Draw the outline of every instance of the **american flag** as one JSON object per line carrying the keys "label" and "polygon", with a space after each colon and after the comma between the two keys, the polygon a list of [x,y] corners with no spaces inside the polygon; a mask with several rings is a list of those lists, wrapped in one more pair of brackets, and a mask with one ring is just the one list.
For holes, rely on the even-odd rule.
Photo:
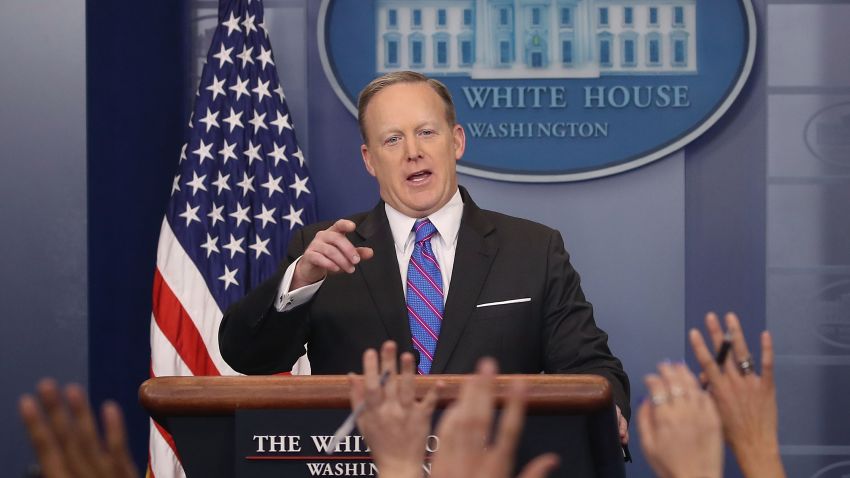
{"label": "american flag", "polygon": [[[171,190],[171,196],[161,228],[154,281],[151,332],[151,376],[236,375],[220,356],[217,333],[224,309],[276,271],[293,230],[315,219],[315,194],[302,152],[297,144],[293,124],[280,84],[264,20],[261,0],[220,0],[218,22],[202,75]],[[150,434],[150,474],[160,478],[185,476],[170,435],[152,419]]]}

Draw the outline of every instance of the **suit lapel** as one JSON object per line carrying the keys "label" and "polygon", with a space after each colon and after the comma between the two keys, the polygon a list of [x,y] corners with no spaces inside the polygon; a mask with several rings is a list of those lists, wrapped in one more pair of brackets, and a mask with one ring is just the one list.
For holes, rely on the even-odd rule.
{"label": "suit lapel", "polygon": [[468,322],[498,249],[493,224],[483,217],[480,210],[471,199],[465,189],[460,187],[464,203],[464,210],[460,228],[450,287],[444,312],[444,317],[432,367],[430,373],[442,373],[446,367]]}
{"label": "suit lapel", "polygon": [[356,229],[356,237],[352,237],[354,245],[358,247],[371,247],[374,251],[374,257],[359,264],[358,269],[365,281],[371,297],[389,338],[397,342],[400,350],[406,350],[412,342],[409,328],[403,291],[399,276],[399,269],[391,231],[385,212],[384,202],[382,200],[367,216]]}

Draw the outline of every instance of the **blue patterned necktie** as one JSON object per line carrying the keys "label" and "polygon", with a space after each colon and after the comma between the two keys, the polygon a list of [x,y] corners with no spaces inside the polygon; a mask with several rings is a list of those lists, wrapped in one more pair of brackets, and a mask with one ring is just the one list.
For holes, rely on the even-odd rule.
{"label": "blue patterned necktie", "polygon": [[444,298],[442,275],[431,245],[431,239],[437,231],[433,224],[427,219],[417,220],[414,225],[415,243],[407,271],[407,290],[406,294],[407,308],[413,344],[420,356],[418,370],[419,374],[429,374],[433,360],[440,331],[444,308]]}

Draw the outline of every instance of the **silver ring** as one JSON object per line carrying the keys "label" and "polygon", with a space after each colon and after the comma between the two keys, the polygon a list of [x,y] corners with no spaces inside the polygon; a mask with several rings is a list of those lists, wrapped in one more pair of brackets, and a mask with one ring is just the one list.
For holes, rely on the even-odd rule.
{"label": "silver ring", "polygon": [[659,393],[657,394],[653,394],[651,397],[651,402],[654,406],[658,406],[663,404],[667,402],[668,398],[667,394],[663,393]]}
{"label": "silver ring", "polygon": [[749,356],[744,359],[738,362],[738,369],[742,375],[748,375],[754,373],[754,366],[752,357]]}

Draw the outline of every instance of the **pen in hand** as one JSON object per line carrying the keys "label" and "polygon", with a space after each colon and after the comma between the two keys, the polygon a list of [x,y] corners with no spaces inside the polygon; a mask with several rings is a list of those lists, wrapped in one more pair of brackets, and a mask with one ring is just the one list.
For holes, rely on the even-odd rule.
{"label": "pen in hand", "polygon": [[730,333],[727,332],[724,334],[724,338],[720,348],[718,351],[715,359],[718,366],[722,366],[726,359],[731,348],[732,341]]}
{"label": "pen in hand", "polygon": [[[366,404],[364,400],[352,411],[336,431],[330,443],[325,452],[328,455],[332,455],[342,439],[350,434],[353,430],[355,426],[357,418],[364,412]],[[379,384],[382,389],[390,377],[389,371],[385,370],[380,377]]]}
{"label": "pen in hand", "polygon": [[[715,359],[716,362],[719,367],[722,367],[726,360],[731,349],[732,341],[731,334],[727,331],[724,335],[724,337],[720,347],[717,352]],[[705,390],[709,386],[707,381],[702,384],[702,388]]]}

